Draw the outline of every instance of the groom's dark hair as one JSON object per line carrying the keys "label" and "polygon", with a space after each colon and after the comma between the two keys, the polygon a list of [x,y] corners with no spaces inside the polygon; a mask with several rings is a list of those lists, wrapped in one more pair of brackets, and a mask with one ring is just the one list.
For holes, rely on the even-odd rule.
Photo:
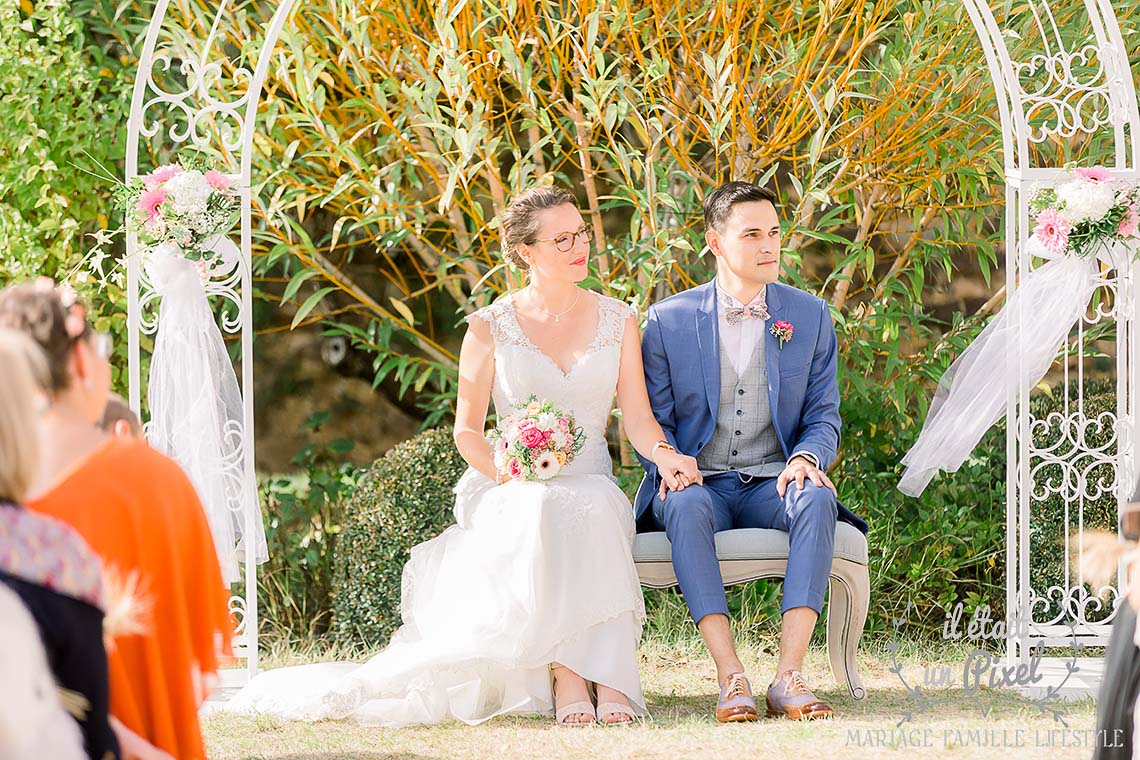
{"label": "groom's dark hair", "polygon": [[706,196],[703,205],[705,228],[720,230],[736,204],[748,202],[767,201],[776,206],[778,200],[776,194],[767,188],[741,181],[732,181],[718,187]]}

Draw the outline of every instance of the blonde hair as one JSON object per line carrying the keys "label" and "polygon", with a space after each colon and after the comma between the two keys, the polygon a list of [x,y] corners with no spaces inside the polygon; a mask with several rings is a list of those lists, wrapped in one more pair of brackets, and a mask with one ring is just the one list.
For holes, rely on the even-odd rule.
{"label": "blonde hair", "polygon": [[0,387],[4,387],[4,393],[0,395],[0,501],[21,502],[26,496],[34,480],[38,475],[41,452],[37,416],[47,370],[42,354],[33,341],[24,334],[8,329],[0,329]]}
{"label": "blonde hair", "polygon": [[531,188],[514,197],[500,216],[503,243],[502,255],[508,263],[523,271],[528,271],[529,266],[516,247],[521,244],[534,244],[539,232],[539,214],[543,211],[567,204],[577,206],[574,196],[566,189],[556,186],[544,186]]}

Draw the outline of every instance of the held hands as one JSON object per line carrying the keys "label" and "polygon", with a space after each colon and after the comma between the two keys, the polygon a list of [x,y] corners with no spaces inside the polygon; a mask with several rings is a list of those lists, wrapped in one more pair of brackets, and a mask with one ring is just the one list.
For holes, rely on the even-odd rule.
{"label": "held hands", "polygon": [[807,459],[801,456],[797,456],[792,458],[778,477],[776,486],[777,492],[782,498],[785,494],[788,484],[795,480],[799,489],[803,489],[805,480],[809,480],[818,487],[826,487],[837,495],[836,488],[825,472],[816,467]]}
{"label": "held hands", "polygon": [[663,448],[655,453],[653,460],[656,465],[661,476],[661,484],[659,490],[659,498],[664,501],[667,490],[680,491],[689,485],[704,483],[698,468],[696,458]]}

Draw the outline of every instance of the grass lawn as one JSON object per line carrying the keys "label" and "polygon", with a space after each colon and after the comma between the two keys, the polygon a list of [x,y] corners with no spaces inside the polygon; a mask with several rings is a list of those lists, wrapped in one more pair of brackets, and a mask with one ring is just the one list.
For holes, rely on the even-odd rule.
{"label": "grass lawn", "polygon": [[[1091,700],[1059,704],[1066,726],[1031,705],[1014,704],[1004,699],[985,700],[992,707],[987,717],[958,690],[933,693],[950,698],[898,727],[903,714],[915,706],[891,668],[891,655],[874,647],[860,657],[869,697],[857,703],[831,680],[822,649],[810,651],[805,673],[818,692],[836,707],[837,719],[806,724],[764,719],[755,724],[717,725],[712,716],[717,691],[710,660],[696,641],[667,645],[649,641],[641,647],[643,683],[653,720],[630,727],[559,728],[548,717],[503,717],[474,728],[458,723],[396,730],[364,727],[340,720],[309,724],[215,713],[204,718],[203,727],[211,760],[265,759],[288,760],[409,760],[438,758],[442,760],[576,758],[828,758],[932,757],[937,758],[1091,758],[1095,709]],[[923,667],[938,663],[961,673],[964,651],[946,649],[906,652],[899,657],[910,683],[921,678]],[[761,698],[776,660],[760,646],[741,647]],[[297,654],[269,657],[266,666],[297,663]]]}

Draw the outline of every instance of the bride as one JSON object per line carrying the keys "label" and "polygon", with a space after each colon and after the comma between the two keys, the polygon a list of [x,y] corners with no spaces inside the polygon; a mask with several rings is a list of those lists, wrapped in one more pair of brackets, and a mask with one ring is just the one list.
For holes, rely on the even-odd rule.
{"label": "bride", "polygon": [[[644,383],[638,326],[633,310],[622,302],[581,289],[576,284],[587,276],[591,233],[569,192],[557,187],[535,187],[516,196],[501,216],[505,259],[528,273],[528,286],[471,315],[460,355],[455,442],[470,467],[455,488],[457,525],[413,549],[404,571],[401,608],[403,623],[386,648],[363,665],[336,663],[272,670],[256,677],[226,705],[230,710],[267,712],[291,719],[352,718],[363,723],[394,726],[456,719],[475,724],[506,713],[554,713],[558,724],[624,723],[647,714],[639,680],[637,650],[644,617],[641,589],[631,554],[635,526],[630,503],[614,481],[605,433],[616,390],[626,432],[637,451],[658,464],[666,488],[677,490],[702,481],[694,459],[672,451],[651,411]],[[533,395],[572,415],[587,437],[583,450],[554,478],[539,482],[513,481],[496,470],[492,448],[483,433],[491,397],[500,417],[511,413]]]}

